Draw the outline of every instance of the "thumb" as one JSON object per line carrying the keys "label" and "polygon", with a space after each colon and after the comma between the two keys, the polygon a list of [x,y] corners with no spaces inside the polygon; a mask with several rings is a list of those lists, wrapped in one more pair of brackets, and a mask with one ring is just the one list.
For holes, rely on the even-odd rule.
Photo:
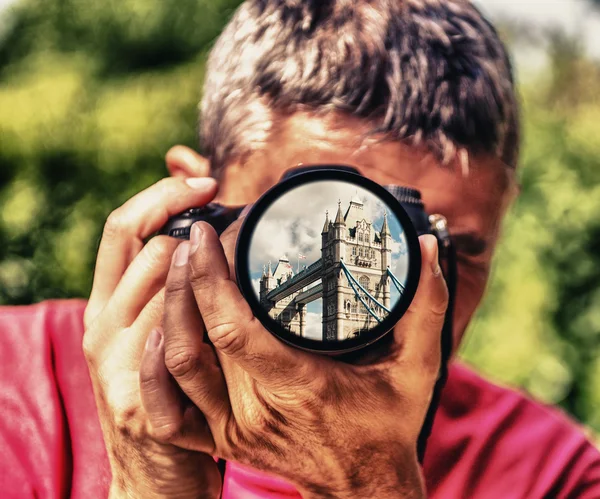
{"label": "thumb", "polygon": [[396,326],[394,333],[395,342],[402,344],[403,357],[411,365],[415,365],[436,376],[439,370],[441,355],[441,334],[448,304],[448,290],[439,264],[438,247],[437,239],[432,235],[424,235],[419,238],[422,260],[420,279],[417,291],[409,308],[404,316]]}
{"label": "thumb", "polygon": [[227,365],[235,364],[261,384],[274,388],[278,385],[288,386],[309,378],[314,365],[314,356],[289,347],[274,337],[254,316],[250,307],[241,294],[236,284],[230,277],[230,271],[223,247],[214,229],[208,224],[200,222],[193,226],[191,233],[190,280],[198,307],[202,316],[209,337],[219,355],[227,379],[228,373]]}

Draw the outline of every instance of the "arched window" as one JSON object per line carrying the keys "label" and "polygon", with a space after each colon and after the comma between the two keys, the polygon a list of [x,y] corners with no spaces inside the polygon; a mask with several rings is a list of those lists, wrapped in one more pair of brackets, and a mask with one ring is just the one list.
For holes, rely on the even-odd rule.
{"label": "arched window", "polygon": [[370,257],[373,258],[375,257],[374,251],[372,248],[370,252]]}
{"label": "arched window", "polygon": [[362,276],[359,278],[359,282],[362,287],[367,290],[369,290],[369,286],[370,282],[368,277],[366,276]]}
{"label": "arched window", "polygon": [[364,253],[362,252],[364,251],[363,248],[360,248],[359,251],[359,255],[362,257]]}
{"label": "arched window", "polygon": [[352,255],[355,256],[356,256],[356,246],[353,246],[352,249]]}
{"label": "arched window", "polygon": [[358,238],[359,242],[363,242],[363,233],[361,232],[359,232]]}

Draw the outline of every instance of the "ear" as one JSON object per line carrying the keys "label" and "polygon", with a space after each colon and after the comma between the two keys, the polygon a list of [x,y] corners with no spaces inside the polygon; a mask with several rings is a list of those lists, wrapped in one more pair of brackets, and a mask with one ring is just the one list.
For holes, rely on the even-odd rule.
{"label": "ear", "polygon": [[171,148],[166,155],[166,166],[171,176],[176,177],[210,177],[210,165],[208,160],[190,148],[182,145],[178,145]]}

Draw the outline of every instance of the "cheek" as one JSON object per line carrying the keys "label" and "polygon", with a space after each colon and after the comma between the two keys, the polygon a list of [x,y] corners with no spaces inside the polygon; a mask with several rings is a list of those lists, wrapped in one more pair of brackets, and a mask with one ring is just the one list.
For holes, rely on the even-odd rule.
{"label": "cheek", "polygon": [[454,351],[456,351],[467,327],[477,308],[484,294],[489,274],[488,270],[476,269],[459,263],[458,266],[458,281],[455,302],[453,327],[454,339]]}

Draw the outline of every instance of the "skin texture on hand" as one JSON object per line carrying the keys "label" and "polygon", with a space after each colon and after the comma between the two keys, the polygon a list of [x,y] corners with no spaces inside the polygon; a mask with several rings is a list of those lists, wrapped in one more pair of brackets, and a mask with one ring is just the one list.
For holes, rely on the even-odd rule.
{"label": "skin texture on hand", "polygon": [[[191,240],[179,246],[167,278],[164,325],[166,366],[188,397],[204,414],[213,437],[213,446],[197,449],[286,478],[297,486],[304,497],[336,498],[375,497],[423,497],[425,493],[416,455],[416,443],[430,400],[440,364],[440,334],[447,304],[447,290],[437,262],[437,241],[431,236],[423,236],[420,241],[424,261],[419,288],[412,305],[393,333],[394,340],[388,355],[365,365],[350,365],[334,359],[297,350],[283,344],[262,327],[239,292],[233,273],[233,250],[239,224],[234,224],[219,240],[213,228],[204,223],[194,224]],[[193,447],[184,432],[174,432],[178,437],[170,441],[184,447]],[[203,340],[205,332],[215,347],[218,363],[212,357],[212,349]]]}
{"label": "skin texture on hand", "polygon": [[[219,498],[222,479],[212,457],[206,454],[183,449],[162,441],[164,434],[158,424],[158,435],[149,423],[148,412],[142,403],[140,386],[151,393],[156,379],[170,382],[171,391],[162,391],[172,410],[182,409],[179,425],[200,441],[202,446],[210,446],[212,439],[206,431],[206,421],[198,409],[186,406],[185,399],[164,367],[164,342],[157,326],[161,325],[164,296],[163,289],[171,257],[178,245],[178,240],[162,236],[153,238],[145,247],[143,241],[162,226],[170,216],[194,206],[202,206],[213,198],[218,187],[213,179],[197,179],[194,183],[171,177],[163,180],[134,197],[110,215],[105,227],[97,260],[93,290],[84,315],[85,331],[83,348],[90,372],[103,434],[113,476],[110,497],[145,498]],[[144,375],[150,370],[151,376]]]}

